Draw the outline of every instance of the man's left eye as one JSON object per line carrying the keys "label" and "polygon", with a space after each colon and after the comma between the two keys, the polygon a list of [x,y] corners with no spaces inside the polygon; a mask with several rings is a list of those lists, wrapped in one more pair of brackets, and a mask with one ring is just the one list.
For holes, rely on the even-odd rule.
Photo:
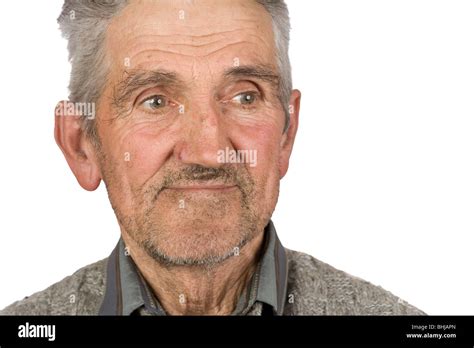
{"label": "man's left eye", "polygon": [[232,99],[234,101],[240,103],[244,105],[248,105],[252,104],[256,101],[257,97],[256,93],[254,92],[245,92],[239,94]]}

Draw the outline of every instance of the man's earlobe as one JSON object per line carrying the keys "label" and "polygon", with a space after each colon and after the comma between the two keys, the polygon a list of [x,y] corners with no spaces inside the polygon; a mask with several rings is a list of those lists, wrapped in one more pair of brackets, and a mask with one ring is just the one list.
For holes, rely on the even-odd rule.
{"label": "man's earlobe", "polygon": [[287,172],[289,164],[289,159],[291,154],[295,139],[298,127],[299,120],[299,116],[301,93],[299,90],[296,89],[292,91],[290,98],[290,102],[288,107],[289,115],[289,123],[288,128],[282,136],[280,144],[280,153],[279,164],[280,178],[283,178]]}
{"label": "man's earlobe", "polygon": [[[66,101],[60,101],[55,108],[55,123],[54,136],[57,144],[63,153],[68,164],[80,185],[85,189],[89,191],[93,191],[99,186],[101,179],[101,175],[99,166],[93,145],[87,138],[81,127],[81,123],[85,121],[82,116],[69,112],[74,109],[73,103]],[[85,122],[93,122],[90,120],[86,119]]]}

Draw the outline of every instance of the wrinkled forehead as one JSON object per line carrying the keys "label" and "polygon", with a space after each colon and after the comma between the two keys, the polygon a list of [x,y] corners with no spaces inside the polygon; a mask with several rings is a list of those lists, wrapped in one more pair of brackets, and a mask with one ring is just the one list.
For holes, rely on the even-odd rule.
{"label": "wrinkled forehead", "polygon": [[108,28],[106,39],[108,57],[115,68],[119,68],[127,64],[133,68],[146,69],[162,68],[179,69],[184,73],[196,74],[217,73],[221,67],[223,72],[229,65],[263,64],[276,67],[275,45],[271,17],[264,7],[253,0],[136,0],[129,3],[119,15],[113,18]]}

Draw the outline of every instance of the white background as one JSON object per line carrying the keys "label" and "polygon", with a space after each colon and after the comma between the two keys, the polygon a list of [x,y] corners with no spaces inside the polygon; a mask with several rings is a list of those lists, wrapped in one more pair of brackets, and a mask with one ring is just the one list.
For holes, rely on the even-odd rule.
{"label": "white background", "polygon": [[[306,252],[332,265],[383,287],[430,314],[474,314],[473,238],[474,226],[474,1],[402,0],[344,1],[338,0],[316,1],[288,0],[292,22],[291,55],[295,85],[303,94],[299,131],[288,175],[283,179],[279,203],[273,217],[281,240],[289,248]],[[53,139],[53,115],[56,102],[67,97],[68,73],[66,42],[60,36],[56,22],[62,1],[32,1],[4,2],[0,11],[1,122],[0,137],[0,307],[46,287],[87,264],[108,256],[119,236],[119,230],[103,185],[94,193],[83,191],[74,178]]]}

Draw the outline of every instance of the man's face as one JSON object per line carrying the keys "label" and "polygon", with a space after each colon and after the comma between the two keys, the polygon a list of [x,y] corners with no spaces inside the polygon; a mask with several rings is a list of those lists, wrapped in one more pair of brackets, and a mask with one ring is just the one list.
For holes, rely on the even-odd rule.
{"label": "man's face", "polygon": [[[209,0],[197,1],[155,0],[151,1],[133,1],[113,20],[107,31],[106,48],[110,72],[106,88],[99,104],[98,133],[101,141],[100,162],[102,177],[106,183],[110,199],[125,237],[130,238],[157,260],[175,264],[211,264],[224,260],[262,232],[275,207],[278,195],[282,156],[281,151],[285,118],[283,108],[278,98],[278,72],[270,14],[253,0]],[[240,158],[232,152],[245,150]]]}

